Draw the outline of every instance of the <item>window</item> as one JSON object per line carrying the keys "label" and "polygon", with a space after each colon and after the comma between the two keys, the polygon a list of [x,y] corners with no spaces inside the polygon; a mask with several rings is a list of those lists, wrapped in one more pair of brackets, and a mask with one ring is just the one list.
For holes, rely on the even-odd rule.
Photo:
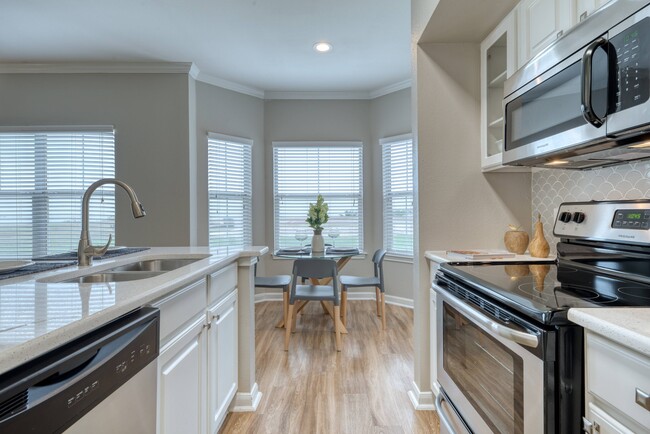
{"label": "window", "polygon": [[[81,230],[81,201],[86,188],[99,178],[115,178],[114,132],[112,127],[47,127],[43,128],[5,128],[0,131],[0,258],[28,258],[76,250]],[[115,232],[115,186],[105,185],[93,196],[90,203],[90,236],[99,244]]]}
{"label": "window", "polygon": [[226,136],[214,133],[208,133],[208,183],[209,205],[209,245],[213,247],[230,246],[244,247],[252,244],[252,215],[251,211],[252,199],[252,170],[251,165],[252,141],[240,138]]}
{"label": "window", "polygon": [[410,134],[402,136],[391,137],[380,141],[382,148],[383,196],[383,241],[384,249],[390,254],[405,256],[413,256],[413,238],[414,234],[413,203],[414,197],[413,146]]}
{"label": "window", "polygon": [[[318,194],[322,194],[329,207],[329,220],[323,233],[326,243],[333,243],[337,246],[363,249],[362,143],[358,142],[324,142],[282,142],[273,144],[274,204],[274,240],[276,248],[283,248],[300,244],[298,232],[310,229],[305,221],[310,203],[315,203]],[[329,238],[331,228],[337,229],[339,236],[335,238]]]}

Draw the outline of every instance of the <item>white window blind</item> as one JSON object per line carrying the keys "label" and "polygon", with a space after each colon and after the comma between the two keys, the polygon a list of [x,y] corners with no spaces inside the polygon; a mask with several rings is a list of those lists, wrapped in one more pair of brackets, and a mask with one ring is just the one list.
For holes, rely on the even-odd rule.
{"label": "white window blind", "polygon": [[382,152],[383,194],[383,242],[384,248],[388,253],[405,256],[413,256],[413,203],[414,197],[413,146],[411,136],[405,135],[381,140]]}
{"label": "white window blind", "polygon": [[214,133],[208,133],[208,182],[209,204],[209,245],[215,247],[228,246],[243,247],[252,244],[252,168],[251,164],[252,144],[250,140],[226,136]]}
{"label": "white window blind", "polygon": [[[93,182],[101,178],[113,178],[115,174],[114,131],[112,127],[78,127],[62,128],[48,127],[43,129],[5,128],[0,132],[0,258],[28,258],[76,250],[81,230],[81,203],[84,191]],[[107,185],[96,192],[90,202],[90,237],[98,244],[107,241],[109,234],[115,234],[115,186]]]}
{"label": "white window blind", "polygon": [[[273,144],[274,202],[274,240],[276,249],[299,245],[304,242],[296,240],[297,232],[311,230],[306,221],[310,203],[315,203],[318,193],[322,195],[329,208],[329,221],[324,227],[323,235],[326,243],[332,243],[338,246],[363,248],[362,144],[358,142],[346,143],[279,142]],[[339,234],[337,238],[328,237],[331,228],[336,228]],[[311,231],[304,243],[310,243]]]}

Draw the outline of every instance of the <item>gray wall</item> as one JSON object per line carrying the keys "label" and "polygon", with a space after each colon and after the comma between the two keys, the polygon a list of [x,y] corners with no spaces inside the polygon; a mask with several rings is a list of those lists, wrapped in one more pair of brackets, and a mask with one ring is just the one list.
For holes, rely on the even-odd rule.
{"label": "gray wall", "polygon": [[264,105],[263,100],[201,82],[196,82],[197,130],[197,150],[198,162],[197,166],[198,228],[198,245],[208,245],[208,220],[207,165],[201,163],[207,161],[207,133],[212,132],[249,139],[253,140],[252,165],[253,175],[252,179],[253,195],[253,245],[266,245],[265,215],[262,211],[266,209],[265,192],[266,177],[264,159]]}
{"label": "gray wall", "polygon": [[423,251],[457,248],[498,247],[503,246],[503,234],[510,222],[517,222],[530,229],[531,197],[530,174],[508,173],[482,173],[480,165],[480,136],[479,132],[480,98],[479,69],[480,61],[478,44],[427,44],[416,47],[416,123],[418,155],[418,262],[415,266],[414,300],[415,304],[415,345],[416,351],[415,382],[421,391],[430,390],[429,367],[429,272]]}
{"label": "gray wall", "polygon": [[40,125],[114,125],[116,132],[116,176],[134,187],[147,212],[146,218],[136,220],[132,217],[126,195],[118,190],[116,201],[116,244],[135,246],[161,246],[188,245],[190,241],[190,192],[188,92],[188,74],[1,74],[0,82],[0,126]]}

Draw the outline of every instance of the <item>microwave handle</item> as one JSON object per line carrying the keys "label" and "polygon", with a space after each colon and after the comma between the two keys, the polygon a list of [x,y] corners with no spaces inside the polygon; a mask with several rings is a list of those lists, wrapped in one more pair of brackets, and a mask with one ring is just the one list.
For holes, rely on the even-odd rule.
{"label": "microwave handle", "polygon": [[581,109],[584,119],[589,123],[597,128],[601,127],[604,123],[604,120],[597,116],[592,107],[592,95],[591,91],[592,87],[592,67],[593,55],[598,48],[608,43],[604,37],[600,37],[591,43],[587,48],[583,56],[582,63]]}

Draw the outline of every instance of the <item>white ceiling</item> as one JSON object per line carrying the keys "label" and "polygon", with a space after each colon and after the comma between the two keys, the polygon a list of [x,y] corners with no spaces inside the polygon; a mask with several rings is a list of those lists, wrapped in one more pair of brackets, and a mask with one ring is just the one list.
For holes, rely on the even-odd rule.
{"label": "white ceiling", "polygon": [[[194,62],[202,76],[240,85],[253,91],[282,92],[375,92],[403,83],[410,78],[410,0],[103,0],[0,0],[0,63],[29,62]],[[312,49],[313,43],[325,39],[335,47],[329,54],[318,54]]]}

